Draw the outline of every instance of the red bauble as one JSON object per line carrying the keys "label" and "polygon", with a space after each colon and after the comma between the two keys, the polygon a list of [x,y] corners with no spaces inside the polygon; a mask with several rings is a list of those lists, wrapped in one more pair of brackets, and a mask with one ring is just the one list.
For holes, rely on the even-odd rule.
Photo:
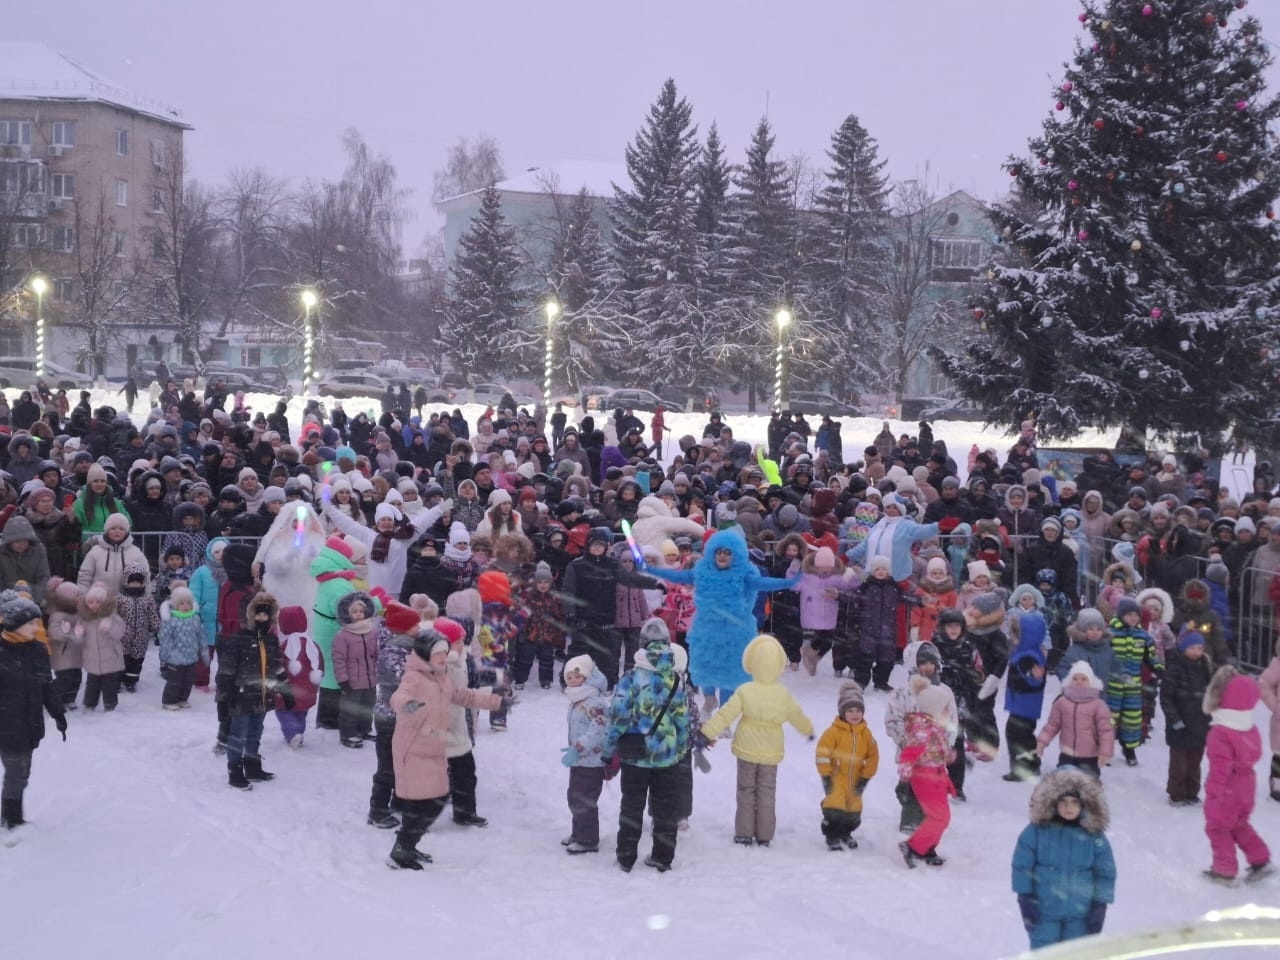
{"label": "red bauble", "polygon": [[1088,14],[1083,12],[1078,15],[1078,21],[1081,23],[1086,23],[1088,20]]}
{"label": "red bauble", "polygon": [[1216,16],[1211,12],[1209,12],[1204,15],[1203,21],[1206,26],[1213,26],[1216,22]]}
{"label": "red bauble", "polygon": [[1141,137],[1145,135],[1145,126],[1139,125],[1134,127],[1134,132],[1135,136]]}
{"label": "red bauble", "polygon": [[1228,154],[1224,151],[1220,151],[1216,153],[1215,158],[1219,163],[1223,163],[1227,162],[1229,158]]}
{"label": "red bauble", "polygon": [[981,308],[975,308],[973,311],[973,316],[975,320],[982,320],[985,316],[985,311]]}
{"label": "red bauble", "polygon": [[1021,168],[1017,167],[1012,167],[1009,171],[1010,176],[1015,178],[1021,176]]}
{"label": "red bauble", "polygon": [[1081,204],[1081,200],[1077,197],[1072,200],[1073,206],[1079,207]]}
{"label": "red bauble", "polygon": [[1270,220],[1274,220],[1276,215],[1274,209],[1268,209],[1266,212],[1266,217]]}
{"label": "red bauble", "polygon": [[1093,125],[1095,129],[1100,131],[1104,129],[1106,124],[1104,119],[1099,118],[1094,121]]}

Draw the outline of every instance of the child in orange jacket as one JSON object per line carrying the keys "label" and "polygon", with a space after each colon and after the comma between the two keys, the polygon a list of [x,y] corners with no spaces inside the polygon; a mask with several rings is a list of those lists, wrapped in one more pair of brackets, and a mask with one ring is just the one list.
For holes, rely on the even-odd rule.
{"label": "child in orange jacket", "polygon": [[841,685],[838,698],[837,717],[819,739],[816,750],[816,764],[824,789],[822,830],[829,851],[838,851],[846,847],[856,849],[858,844],[851,834],[860,826],[865,788],[878,769],[878,745],[865,720],[865,706],[862,688],[855,682],[847,682]]}

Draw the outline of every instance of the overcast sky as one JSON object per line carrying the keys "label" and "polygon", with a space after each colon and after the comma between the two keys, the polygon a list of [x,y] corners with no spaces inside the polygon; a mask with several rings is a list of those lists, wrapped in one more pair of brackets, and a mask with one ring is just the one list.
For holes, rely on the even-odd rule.
{"label": "overcast sky", "polygon": [[[666,77],[673,75],[701,130],[716,121],[733,160],[739,159],[758,119],[768,111],[782,156],[803,152],[820,162],[832,131],[852,112],[877,139],[894,178],[921,177],[926,165],[941,187],[961,187],[991,200],[1008,186],[999,164],[1011,152],[1021,152],[1052,104],[1052,90],[1080,32],[1076,0],[897,0],[891,4],[842,0],[632,0],[540,0],[517,2],[414,0],[46,0],[38,3],[7,2],[2,19],[8,39],[42,40],[124,87],[174,104],[194,127],[186,149],[191,175],[215,185],[234,167],[261,166],[292,181],[340,174],[342,131],[354,125],[377,151],[391,156],[412,196],[417,219],[406,226],[406,253],[412,256],[425,233],[440,223],[430,203],[432,176],[452,141],[484,131],[499,139],[508,174],[563,159],[619,161]],[[1280,35],[1280,2],[1256,0],[1252,7],[1274,42]],[[1272,90],[1280,86],[1280,70],[1273,69]]]}

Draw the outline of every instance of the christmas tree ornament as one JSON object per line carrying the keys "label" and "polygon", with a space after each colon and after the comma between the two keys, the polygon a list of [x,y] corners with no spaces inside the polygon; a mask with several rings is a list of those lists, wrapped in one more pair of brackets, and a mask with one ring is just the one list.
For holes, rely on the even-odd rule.
{"label": "christmas tree ornament", "polygon": [[1149,379],[1150,374],[1149,369],[1143,368],[1138,371],[1138,377],[1143,380]]}
{"label": "christmas tree ornament", "polygon": [[1203,21],[1207,27],[1215,25],[1217,17],[1211,12],[1207,12],[1204,16]]}
{"label": "christmas tree ornament", "polygon": [[1228,155],[1226,151],[1218,151],[1215,156],[1215,159],[1220,163],[1225,163],[1229,159]]}
{"label": "christmas tree ornament", "polygon": [[1088,240],[1089,236],[1088,232],[1085,230],[1080,230],[1077,234],[1077,240],[1083,243]]}
{"label": "christmas tree ornament", "polygon": [[1145,135],[1145,127],[1141,125],[1137,125],[1134,129],[1135,136],[1142,137]]}
{"label": "christmas tree ornament", "polygon": [[1163,312],[1161,308],[1157,307],[1153,307],[1150,311],[1150,317],[1153,319],[1158,320],[1162,318]]}
{"label": "christmas tree ornament", "polygon": [[1196,92],[1202,94],[1206,92],[1207,88],[1206,84],[1202,81],[1196,84],[1195,88]]}
{"label": "christmas tree ornament", "polygon": [[1129,248],[1134,252],[1138,252],[1142,250],[1143,246],[1142,242],[1137,239],[1132,240]]}
{"label": "christmas tree ornament", "polygon": [[1054,320],[1049,316],[1044,316],[1041,321],[1042,327],[1046,329],[1052,327]]}
{"label": "christmas tree ornament", "polygon": [[1182,339],[1184,340],[1179,341],[1179,348],[1183,353],[1189,350],[1191,345],[1188,340]]}
{"label": "christmas tree ornament", "polygon": [[1070,180],[1067,185],[1068,191],[1076,191],[1078,188],[1078,182],[1074,180]]}
{"label": "christmas tree ornament", "polygon": [[1111,21],[1107,20],[1103,20],[1101,24],[1101,29],[1105,32],[1109,32],[1112,26]]}
{"label": "christmas tree ornament", "polygon": [[1060,88],[1062,93],[1070,93],[1073,88],[1073,84],[1069,81],[1063,83]]}
{"label": "christmas tree ornament", "polygon": [[1002,231],[1001,236],[1006,239],[1010,238],[1012,235],[1012,228],[1009,226],[1005,226]]}
{"label": "christmas tree ornament", "polygon": [[1105,128],[1105,120],[1102,118],[1097,118],[1093,124],[1094,128],[1100,131]]}
{"label": "christmas tree ornament", "polygon": [[981,321],[985,316],[985,309],[978,307],[980,308],[974,308],[973,312],[973,316],[975,320]]}
{"label": "christmas tree ornament", "polygon": [[1064,111],[1066,104],[1062,101],[1057,101],[1054,108],[1058,111]]}
{"label": "christmas tree ornament", "polygon": [[1242,112],[1247,110],[1248,106],[1248,102],[1244,100],[1238,100],[1235,105],[1236,110]]}
{"label": "christmas tree ornament", "polygon": [[1259,307],[1254,311],[1255,319],[1260,320],[1265,320],[1268,315],[1268,311],[1266,307]]}
{"label": "christmas tree ornament", "polygon": [[1268,220],[1274,220],[1276,215],[1274,209],[1268,209],[1266,212],[1266,216]]}
{"label": "christmas tree ornament", "polygon": [[1088,22],[1088,13],[1083,12],[1078,15],[1078,21],[1083,24]]}
{"label": "christmas tree ornament", "polygon": [[1185,185],[1181,182],[1174,184],[1173,189],[1174,193],[1181,195],[1185,192]]}
{"label": "christmas tree ornament", "polygon": [[1153,5],[1148,4],[1144,5],[1141,12],[1144,17],[1151,17],[1154,13],[1154,9]]}

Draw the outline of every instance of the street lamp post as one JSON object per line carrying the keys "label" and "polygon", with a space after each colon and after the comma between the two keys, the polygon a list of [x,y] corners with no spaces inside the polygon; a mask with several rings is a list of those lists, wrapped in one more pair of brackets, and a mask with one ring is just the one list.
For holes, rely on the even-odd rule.
{"label": "street lamp post", "polygon": [[301,392],[305,396],[314,377],[314,329],[312,313],[318,301],[318,297],[314,290],[308,288],[303,290],[301,296],[305,311],[304,322],[303,371],[302,379]]}
{"label": "street lamp post", "polygon": [[45,329],[43,313],[43,297],[47,287],[47,282],[44,277],[37,275],[30,280],[30,287],[36,295],[37,301],[37,307],[35,331],[36,375],[37,379],[43,378],[45,374],[46,347],[45,342]]}
{"label": "street lamp post", "polygon": [[548,323],[544,367],[544,380],[543,403],[549,417],[551,407],[554,357],[554,337],[555,321],[562,309],[556,300],[549,300],[544,307]]}
{"label": "street lamp post", "polygon": [[777,343],[775,365],[774,397],[773,410],[780,413],[783,406],[784,345],[785,328],[792,322],[792,314],[786,308],[782,308],[777,311],[775,318],[777,329]]}

